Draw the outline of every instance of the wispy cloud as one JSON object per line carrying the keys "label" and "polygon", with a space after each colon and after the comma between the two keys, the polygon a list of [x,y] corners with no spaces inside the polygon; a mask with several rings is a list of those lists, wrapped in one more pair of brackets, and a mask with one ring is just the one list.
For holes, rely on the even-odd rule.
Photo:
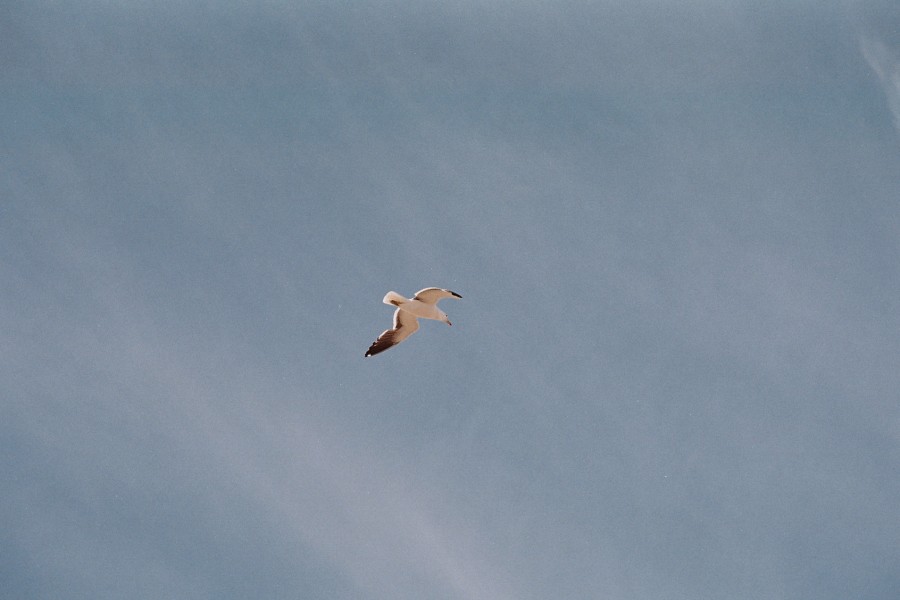
{"label": "wispy cloud", "polygon": [[881,81],[889,106],[894,118],[895,127],[900,131],[900,53],[894,48],[889,47],[884,41],[870,36],[863,36],[860,43],[862,52],[866,60]]}

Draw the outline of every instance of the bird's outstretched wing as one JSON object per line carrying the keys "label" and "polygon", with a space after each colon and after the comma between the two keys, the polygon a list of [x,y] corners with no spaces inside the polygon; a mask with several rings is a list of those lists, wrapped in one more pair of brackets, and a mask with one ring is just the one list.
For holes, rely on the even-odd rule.
{"label": "bird's outstretched wing", "polygon": [[432,287],[423,289],[417,292],[413,299],[428,304],[434,304],[442,298],[450,298],[448,297],[463,298],[460,295],[452,291],[445,289]]}
{"label": "bird's outstretched wing", "polygon": [[393,321],[393,328],[383,332],[370,347],[364,357],[369,357],[384,351],[395,345],[400,343],[416,331],[419,327],[418,320],[415,315],[402,310],[399,308],[394,312]]}

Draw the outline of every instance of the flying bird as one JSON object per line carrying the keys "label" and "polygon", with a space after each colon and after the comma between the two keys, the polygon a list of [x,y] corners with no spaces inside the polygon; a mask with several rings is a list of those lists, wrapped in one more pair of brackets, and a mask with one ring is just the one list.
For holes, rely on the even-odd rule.
{"label": "flying bird", "polygon": [[462,298],[459,294],[446,289],[432,287],[419,290],[412,299],[408,299],[393,291],[389,291],[383,299],[383,303],[398,307],[393,316],[393,328],[383,332],[369,348],[365,355],[367,357],[380,353],[401,342],[415,332],[419,327],[418,318],[437,320],[452,325],[447,315],[437,307],[437,302],[442,299],[451,297]]}

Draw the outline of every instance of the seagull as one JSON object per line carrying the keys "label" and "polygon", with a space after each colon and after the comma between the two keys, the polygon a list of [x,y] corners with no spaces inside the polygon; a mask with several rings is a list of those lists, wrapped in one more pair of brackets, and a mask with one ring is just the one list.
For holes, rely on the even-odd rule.
{"label": "seagull", "polygon": [[369,357],[384,351],[406,339],[419,328],[418,318],[437,320],[452,325],[446,314],[437,307],[437,302],[442,299],[451,297],[462,298],[458,293],[445,289],[432,287],[419,290],[412,299],[408,299],[393,291],[389,291],[383,299],[383,303],[398,307],[393,316],[393,328],[383,332],[370,347],[364,357]]}

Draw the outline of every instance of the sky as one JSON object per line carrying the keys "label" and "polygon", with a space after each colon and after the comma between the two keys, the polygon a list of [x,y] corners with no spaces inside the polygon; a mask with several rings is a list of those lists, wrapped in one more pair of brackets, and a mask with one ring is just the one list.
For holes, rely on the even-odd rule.
{"label": "sky", "polygon": [[[889,1],[531,1],[190,2],[14,0],[0,7],[0,489],[0,586],[14,598],[273,598],[495,600],[546,598],[888,600],[900,587],[900,7]],[[381,299],[389,289],[408,296],[429,285],[452,289],[464,298],[441,301],[454,327],[428,321],[405,343],[369,359],[362,355],[392,317]]]}

